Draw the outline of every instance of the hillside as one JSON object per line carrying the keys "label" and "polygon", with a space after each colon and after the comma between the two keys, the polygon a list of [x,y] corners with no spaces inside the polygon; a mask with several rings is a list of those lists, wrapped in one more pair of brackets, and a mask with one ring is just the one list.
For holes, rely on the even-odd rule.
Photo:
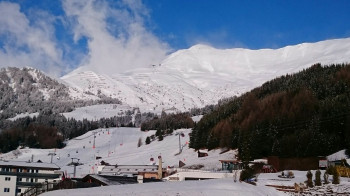
{"label": "hillside", "polygon": [[204,45],[196,45],[188,49],[180,50],[171,54],[159,64],[151,65],[139,65],[140,68],[121,73],[112,73],[107,70],[98,70],[96,64],[96,70],[86,67],[81,67],[60,78],[74,88],[95,94],[103,94],[109,97],[116,98],[132,107],[139,107],[142,112],[155,112],[159,113],[163,110],[171,109],[175,111],[187,111],[191,108],[200,108],[211,104],[215,104],[221,99],[228,97],[240,95],[262,84],[267,81],[285,74],[298,72],[316,63],[328,64],[350,62],[350,38],[344,39],[330,40],[314,43],[307,43],[276,49],[267,49],[253,50],[237,48],[233,49],[218,49]]}
{"label": "hillside", "polygon": [[62,81],[58,81],[33,68],[18,68],[11,67],[7,68],[0,69],[0,119],[7,119],[11,117],[14,117],[18,114],[26,113],[30,114],[38,112],[44,112],[48,113],[53,112],[57,113],[64,112],[70,112],[76,107],[96,104],[101,103],[120,103],[120,101],[103,96],[99,96],[86,92],[80,91],[74,88],[65,85]]}
{"label": "hillside", "polygon": [[350,64],[323,66],[317,64],[296,74],[283,76],[270,81],[255,89],[221,106],[210,114],[204,116],[197,124],[192,133],[190,144],[194,149],[206,148],[213,149],[220,147],[239,148],[241,159],[246,160],[274,155],[285,157],[293,157],[322,156],[336,152],[345,148],[350,149]]}
{"label": "hillside", "polygon": [[[149,144],[145,146],[145,140],[147,136],[155,135],[155,131],[142,132],[139,128],[134,128],[118,127],[120,128],[98,129],[85,133],[85,134],[68,141],[66,147],[59,149],[40,149],[28,148],[20,149],[4,154],[0,155],[0,159],[8,160],[13,159],[23,161],[29,161],[34,154],[34,161],[40,160],[44,162],[50,162],[51,157],[47,153],[55,151],[56,155],[52,161],[60,167],[62,171],[66,171],[72,178],[73,167],[66,165],[71,162],[71,158],[78,158],[83,165],[77,166],[77,176],[81,177],[89,173],[97,173],[97,164],[103,160],[108,163],[121,165],[125,164],[138,165],[157,163],[157,158],[160,154],[163,158],[163,166],[178,166],[180,160],[184,162],[187,166],[203,164],[205,169],[221,169],[220,159],[233,159],[237,151],[233,150],[220,155],[221,150],[211,151],[208,157],[197,158],[197,152],[188,147],[190,129],[181,129],[177,130],[171,135],[164,137],[163,141],[154,140]],[[185,137],[181,137],[181,142],[183,149],[182,154],[176,155],[179,151],[179,137],[174,134],[177,132],[183,132]],[[96,132],[95,148],[93,148],[93,143],[94,131]],[[141,137],[142,145],[138,148],[138,141]],[[94,159],[97,156],[102,158],[98,160]],[[150,161],[150,158],[154,158],[154,162]]]}

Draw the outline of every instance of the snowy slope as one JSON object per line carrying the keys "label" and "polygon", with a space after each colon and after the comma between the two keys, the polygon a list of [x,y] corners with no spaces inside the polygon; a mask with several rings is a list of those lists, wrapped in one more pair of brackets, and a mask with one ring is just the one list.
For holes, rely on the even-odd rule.
{"label": "snowy slope", "polygon": [[271,49],[252,50],[246,49],[217,49],[204,45],[196,45],[188,49],[178,51],[171,54],[158,65],[147,66],[122,73],[99,73],[95,73],[85,67],[81,67],[65,76],[61,78],[65,82],[75,88],[85,92],[89,92],[96,94],[100,91],[105,95],[119,99],[124,103],[134,107],[140,107],[142,112],[155,111],[160,111],[163,109],[175,108],[179,110],[184,111],[194,107],[202,107],[209,104],[215,104],[219,99],[241,94],[256,87],[269,80],[282,75],[299,71],[316,63],[328,64],[350,62],[350,38],[345,39],[330,40],[314,43],[306,43],[293,46],[289,46],[275,50]]}
{"label": "snowy slope", "polygon": [[[163,158],[163,166],[178,166],[179,160],[183,161],[186,165],[203,164],[205,165],[204,169],[217,169],[221,168],[220,159],[233,159],[237,151],[231,151],[221,154],[219,150],[210,151],[208,157],[198,158],[196,152],[192,149],[188,149],[189,134],[192,131],[188,129],[176,130],[181,131],[186,135],[181,140],[181,144],[184,145],[183,152],[177,156],[179,149],[178,136],[173,135],[167,136],[160,142],[156,140],[147,145],[144,144],[146,137],[156,133],[155,131],[141,132],[139,128],[124,128],[120,128],[100,129],[96,130],[96,138],[95,142],[96,148],[93,150],[93,130],[83,135],[68,141],[67,146],[62,149],[56,149],[56,157],[54,157],[53,163],[57,164],[61,169],[71,174],[74,168],[66,165],[71,162],[71,158],[78,158],[83,165],[77,167],[77,176],[83,176],[87,174],[97,172],[97,161],[94,160],[95,156],[103,157],[99,161],[103,160],[111,164],[125,164],[129,165],[146,164],[151,164],[150,159],[152,156],[157,162],[157,158],[160,154]],[[50,162],[51,157],[47,155],[55,149],[18,149],[15,153],[11,152],[1,155],[0,158],[5,159],[13,159],[25,161],[29,161],[34,154],[34,161],[40,160],[44,162]],[[140,137],[144,145],[136,147]],[[21,155],[14,155],[19,153]]]}
{"label": "snowy slope", "polygon": [[63,190],[48,192],[42,195],[49,196],[74,195],[80,195],[84,196],[89,195],[99,195],[108,196],[112,195],[129,196],[215,196],[213,195],[222,196],[265,196],[267,195],[272,196],[287,195],[277,191],[273,188],[264,186],[256,186],[245,183],[233,183],[233,179],[220,179],[218,180],[187,181],[179,182],[148,183],[142,184],[126,185],[122,185],[103,187],[89,188],[85,189]]}

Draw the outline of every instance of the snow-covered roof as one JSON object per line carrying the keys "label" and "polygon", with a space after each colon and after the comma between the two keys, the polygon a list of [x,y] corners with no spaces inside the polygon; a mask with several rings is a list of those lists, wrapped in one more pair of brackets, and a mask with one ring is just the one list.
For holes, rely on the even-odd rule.
{"label": "snow-covered roof", "polygon": [[156,165],[120,165],[116,166],[105,166],[100,173],[103,174],[114,174],[112,175],[121,174],[129,173],[132,174],[132,173],[136,174],[139,172],[157,172],[158,170],[158,166]]}
{"label": "snow-covered roof", "polygon": [[58,165],[52,163],[34,162],[15,161],[12,161],[0,160],[0,167],[4,166],[9,167],[23,167],[47,169],[51,169],[58,170],[61,168],[57,166]]}

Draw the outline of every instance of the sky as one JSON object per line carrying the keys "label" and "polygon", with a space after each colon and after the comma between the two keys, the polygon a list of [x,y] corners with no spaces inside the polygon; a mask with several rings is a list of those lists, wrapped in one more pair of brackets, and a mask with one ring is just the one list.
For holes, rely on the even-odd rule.
{"label": "sky", "polygon": [[240,1],[236,0],[126,0],[37,0],[33,1],[25,0],[0,0],[0,67],[14,66],[19,67],[28,66],[37,68],[53,76],[61,76],[79,67],[86,67],[98,72],[118,73],[126,70],[159,63],[170,53],[180,49],[185,49],[197,44],[205,44],[218,48],[242,48],[255,49],[270,48],[274,49],[306,42],[315,42],[324,40],[350,37],[350,1],[344,0],[308,0],[304,1],[286,0],[271,0],[267,1],[253,0]]}

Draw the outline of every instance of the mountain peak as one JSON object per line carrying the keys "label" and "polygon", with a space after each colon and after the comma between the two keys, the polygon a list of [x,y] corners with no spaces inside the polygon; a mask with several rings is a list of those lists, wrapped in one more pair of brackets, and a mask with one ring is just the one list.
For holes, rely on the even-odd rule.
{"label": "mountain peak", "polygon": [[194,45],[187,50],[189,50],[193,51],[198,50],[203,50],[214,49],[216,49],[211,46],[203,44],[197,44],[195,45]]}

